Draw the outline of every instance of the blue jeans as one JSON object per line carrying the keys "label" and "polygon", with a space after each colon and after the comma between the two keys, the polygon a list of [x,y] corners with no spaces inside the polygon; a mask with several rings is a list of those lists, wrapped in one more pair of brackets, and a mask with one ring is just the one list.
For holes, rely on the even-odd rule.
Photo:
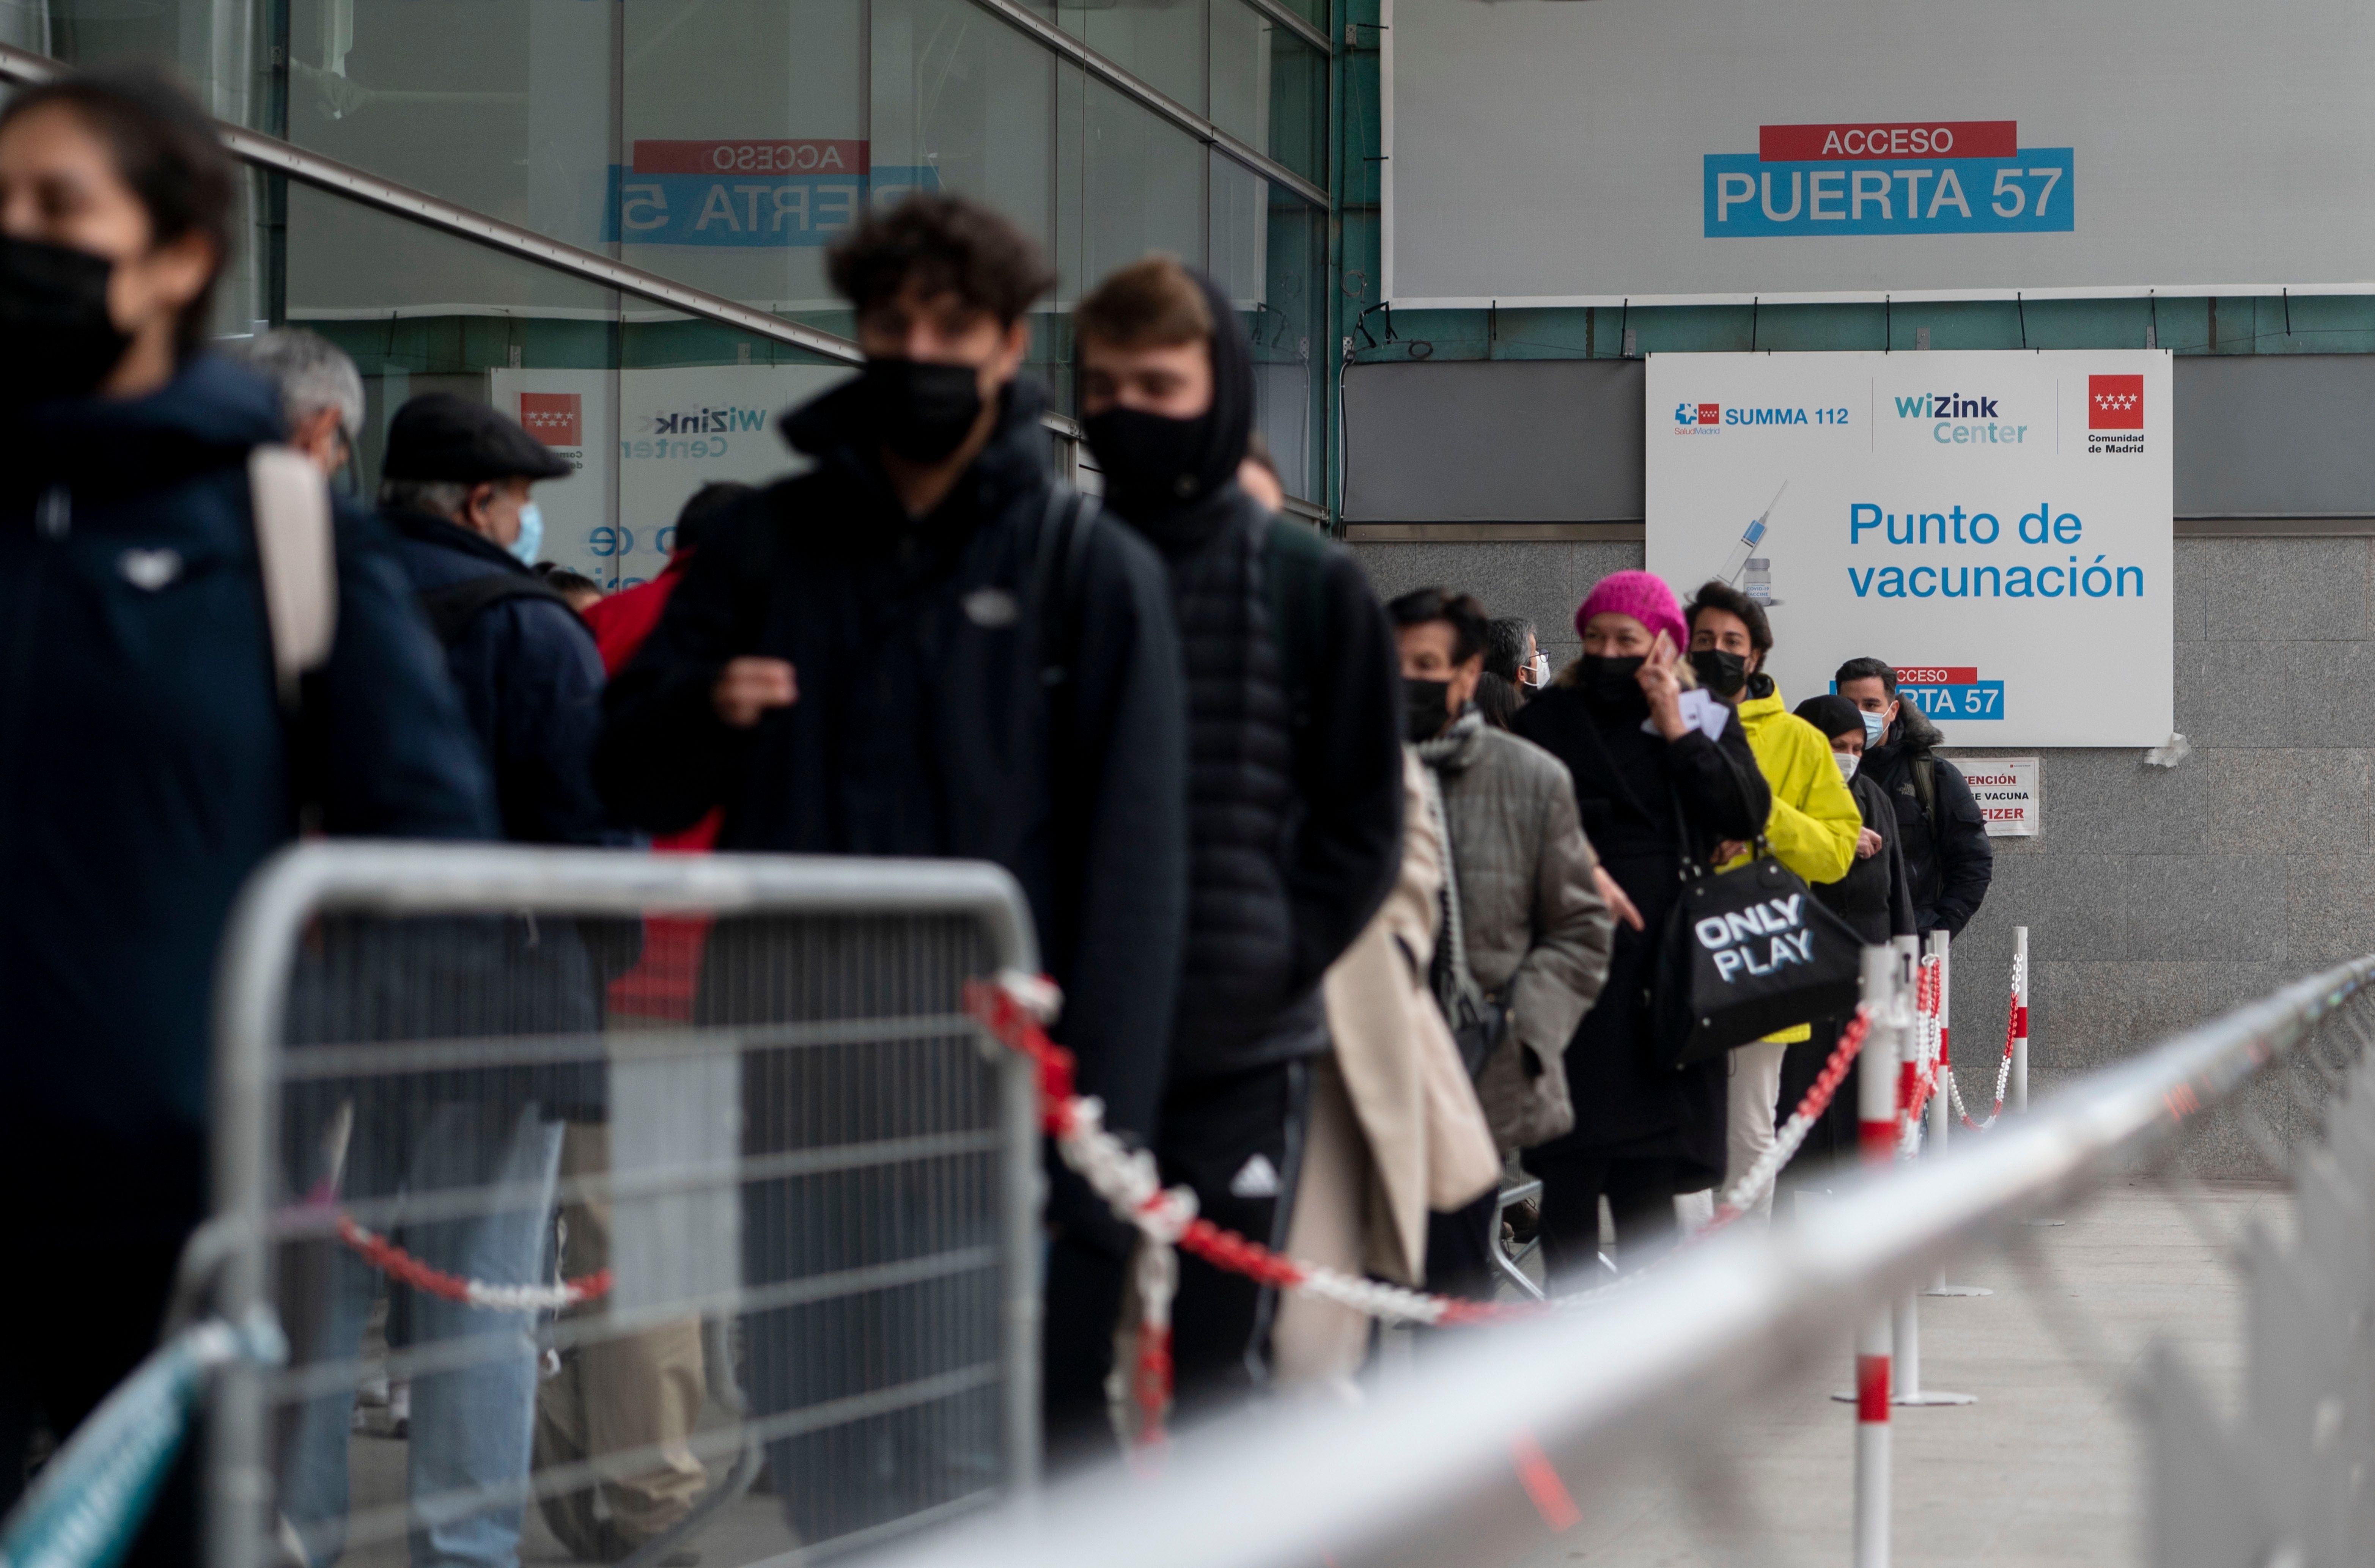
{"label": "blue jeans", "polygon": [[[408,1550],[413,1568],[516,1568],[524,1503],[515,1498],[490,1506],[469,1494],[524,1482],[530,1469],[537,1372],[532,1314],[479,1309],[415,1291],[410,1300],[411,1345],[473,1339],[471,1364],[412,1378],[408,1488],[416,1510]],[[526,1188],[526,1197],[498,1212],[404,1226],[395,1237],[412,1256],[448,1273],[495,1284],[533,1284],[542,1279],[563,1126],[535,1106],[459,1103],[435,1106],[401,1134],[376,1134],[366,1117],[350,1148],[347,1192],[353,1197],[411,1195],[500,1184]],[[349,1494],[349,1441],[354,1396],[350,1387],[311,1400],[300,1412],[283,1483],[282,1512],[304,1542],[311,1568],[326,1568],[344,1550]],[[315,1360],[328,1362],[354,1358],[379,1284],[375,1271],[343,1247],[332,1262]]]}

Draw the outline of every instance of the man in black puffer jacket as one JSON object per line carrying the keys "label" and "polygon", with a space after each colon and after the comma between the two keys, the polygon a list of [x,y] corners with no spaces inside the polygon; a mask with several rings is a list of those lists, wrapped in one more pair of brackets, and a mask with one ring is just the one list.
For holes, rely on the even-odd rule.
{"label": "man in black puffer jacket", "polygon": [[[1290,1222],[1312,1087],[1311,1064],[1331,1046],[1317,983],[1382,902],[1399,867],[1403,786],[1399,659],[1384,613],[1350,555],[1252,500],[1235,483],[1252,419],[1254,386],[1247,339],[1226,295],[1168,256],[1151,256],[1111,276],[1076,310],[1085,433],[1105,477],[1105,504],[1159,548],[1169,569],[1188,686],[1190,905],[1171,1066],[1155,1145],[1164,1181],[1190,1185],[1204,1216],[1256,1240],[1282,1245]],[[1172,1341],[1181,1415],[1229,1400],[1261,1377],[1271,1299],[1250,1280],[1183,1257]],[[1102,1400],[1103,1347],[1082,1343],[1069,1378],[1075,1416],[1085,1421]]]}

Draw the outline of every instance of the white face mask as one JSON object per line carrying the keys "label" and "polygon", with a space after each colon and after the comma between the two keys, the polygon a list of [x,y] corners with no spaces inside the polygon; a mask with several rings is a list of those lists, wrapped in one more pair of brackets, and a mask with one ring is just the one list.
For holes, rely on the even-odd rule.
{"label": "white face mask", "polygon": [[1851,781],[1856,775],[1861,760],[1860,755],[1841,752],[1834,752],[1834,759],[1841,773],[1844,780]]}

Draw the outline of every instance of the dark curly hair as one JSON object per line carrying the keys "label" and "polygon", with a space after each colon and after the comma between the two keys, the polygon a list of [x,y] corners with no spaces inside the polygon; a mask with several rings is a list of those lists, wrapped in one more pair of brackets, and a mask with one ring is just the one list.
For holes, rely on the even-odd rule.
{"label": "dark curly hair", "polygon": [[1057,279],[1039,245],[994,209],[959,195],[916,191],[886,209],[867,212],[852,231],[832,248],[828,257],[831,282],[861,315],[896,295],[912,278],[928,295],[951,292],[969,306],[990,312],[1003,325],[1012,325],[1034,301],[1053,289]]}
{"label": "dark curly hair", "polygon": [[1695,633],[1696,616],[1703,610],[1712,609],[1726,612],[1739,619],[1746,628],[1752,649],[1761,654],[1770,651],[1775,644],[1766,609],[1747,595],[1717,578],[1703,584],[1684,609],[1685,623]]}

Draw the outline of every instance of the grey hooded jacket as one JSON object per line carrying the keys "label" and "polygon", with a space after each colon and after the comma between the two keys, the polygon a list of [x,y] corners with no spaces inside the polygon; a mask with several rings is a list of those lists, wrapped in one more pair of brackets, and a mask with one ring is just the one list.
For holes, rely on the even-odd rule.
{"label": "grey hooded jacket", "polygon": [[1438,781],[1459,897],[1463,951],[1477,985],[1509,1012],[1510,1032],[1479,1075],[1477,1090],[1496,1139],[1506,1149],[1530,1147],[1566,1134],[1575,1120],[1563,1067],[1566,1046],[1602,988],[1612,945],[1612,918],[1593,882],[1596,857],[1580,829],[1572,782],[1566,767],[1544,749],[1486,725],[1472,708],[1443,735],[1416,748]]}

